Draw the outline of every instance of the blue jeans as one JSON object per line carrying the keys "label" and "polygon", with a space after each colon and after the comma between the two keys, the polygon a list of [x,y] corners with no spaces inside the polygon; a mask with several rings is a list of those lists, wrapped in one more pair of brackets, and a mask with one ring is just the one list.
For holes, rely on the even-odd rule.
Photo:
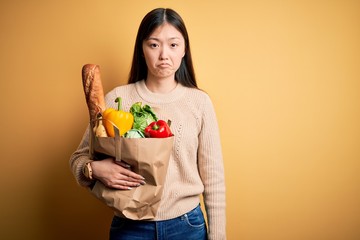
{"label": "blue jeans", "polygon": [[173,219],[161,221],[139,221],[121,218],[116,216],[113,218],[110,230],[110,240],[186,240],[207,240],[207,231],[205,221],[200,206],[199,206],[189,212],[179,217]]}

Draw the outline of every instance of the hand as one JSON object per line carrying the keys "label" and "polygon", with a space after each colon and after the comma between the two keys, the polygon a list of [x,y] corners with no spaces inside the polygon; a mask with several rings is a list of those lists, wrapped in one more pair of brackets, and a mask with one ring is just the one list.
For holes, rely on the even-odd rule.
{"label": "hand", "polygon": [[122,165],[116,163],[113,158],[110,158],[99,161],[95,161],[91,162],[91,166],[93,171],[93,177],[99,180],[106,186],[112,188],[123,190],[129,190],[133,188],[133,187],[137,187],[145,184],[145,180],[142,176],[135,173],[130,170]]}

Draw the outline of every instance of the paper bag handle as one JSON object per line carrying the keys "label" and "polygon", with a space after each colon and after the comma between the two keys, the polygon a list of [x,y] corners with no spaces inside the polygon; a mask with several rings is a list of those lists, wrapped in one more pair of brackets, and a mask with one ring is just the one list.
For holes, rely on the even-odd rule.
{"label": "paper bag handle", "polygon": [[114,125],[115,139],[115,161],[118,163],[122,162],[121,161],[121,140],[120,133],[119,129],[115,126]]}

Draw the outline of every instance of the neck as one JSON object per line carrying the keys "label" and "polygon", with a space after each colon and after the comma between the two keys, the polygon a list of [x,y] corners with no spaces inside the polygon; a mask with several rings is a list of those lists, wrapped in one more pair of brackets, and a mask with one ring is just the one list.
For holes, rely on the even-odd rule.
{"label": "neck", "polygon": [[176,83],[175,79],[153,79],[149,78],[145,80],[146,87],[152,92],[155,93],[168,93],[175,89],[177,85],[177,81]]}

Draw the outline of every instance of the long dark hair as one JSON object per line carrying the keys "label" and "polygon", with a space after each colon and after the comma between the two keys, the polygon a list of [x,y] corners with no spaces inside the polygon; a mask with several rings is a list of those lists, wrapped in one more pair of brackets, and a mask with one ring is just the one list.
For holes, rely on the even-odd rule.
{"label": "long dark hair", "polygon": [[133,57],[132,64],[129,76],[128,83],[134,83],[141,80],[146,79],[147,75],[147,67],[143,53],[142,45],[144,40],[148,38],[151,33],[158,27],[164,23],[168,23],[175,27],[181,33],[184,38],[185,42],[185,54],[182,60],[179,68],[175,74],[175,80],[185,86],[190,87],[198,88],[195,76],[191,55],[189,39],[187,31],[184,22],[179,14],[173,10],[168,8],[158,8],[149,12],[143,19],[139,27],[137,35],[135,44]]}

